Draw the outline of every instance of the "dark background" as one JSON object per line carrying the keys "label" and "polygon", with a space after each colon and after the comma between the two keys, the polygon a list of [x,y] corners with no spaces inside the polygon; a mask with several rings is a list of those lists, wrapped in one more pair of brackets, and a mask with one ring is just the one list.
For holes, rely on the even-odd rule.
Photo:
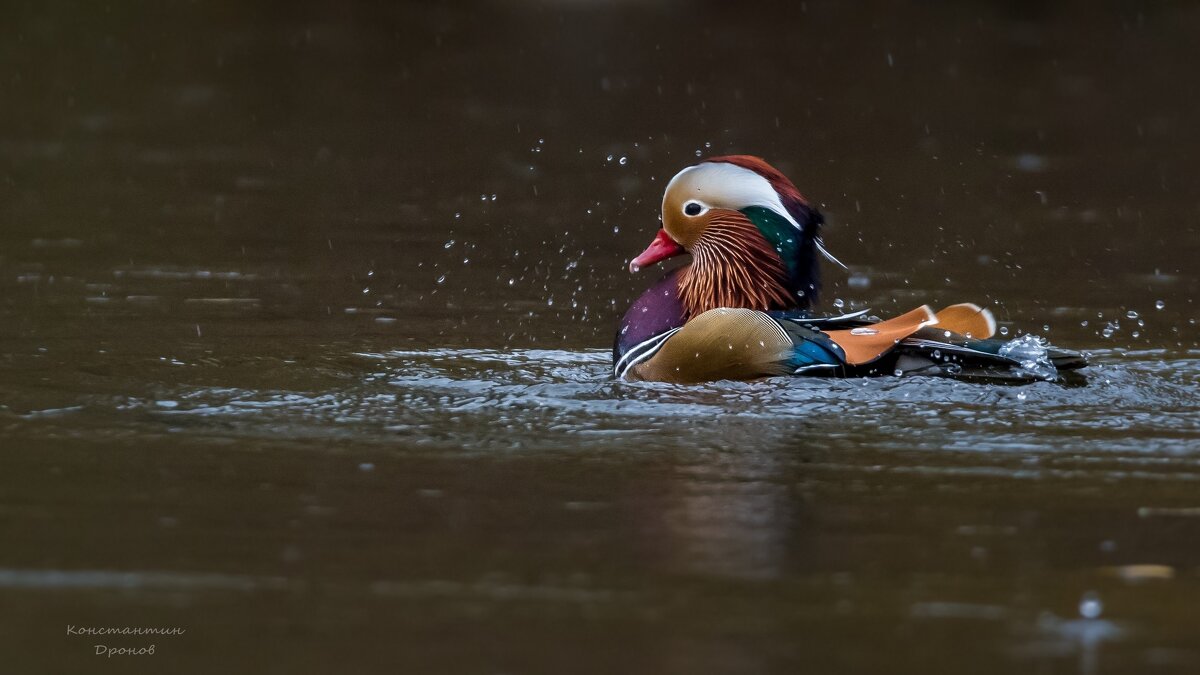
{"label": "dark background", "polygon": [[[897,286],[924,302],[990,301],[1036,323],[1046,308],[1094,304],[1115,317],[1129,307],[1143,312],[1168,292],[1192,294],[1197,246],[1197,84],[1186,72],[1194,58],[1198,11],[1191,4],[1061,3],[840,4],[608,3],[584,2],[429,5],[374,3],[136,3],[10,6],[4,23],[2,99],[5,258],[9,265],[47,263],[47,252],[25,249],[30,238],[85,240],[96,272],[122,264],[231,266],[285,278],[273,291],[292,310],[321,312],[363,300],[446,323],[433,342],[605,344],[614,317],[647,281],[621,272],[653,235],[663,183],[700,153],[761,154],[784,170],[829,215],[829,246],[873,284],[874,293],[842,287],[843,277],[831,269],[829,294],[878,306],[893,302]],[[512,322],[515,308],[535,309],[548,323]],[[371,270],[378,276],[367,299],[349,294]],[[1092,343],[1100,327],[1078,332],[1072,322],[1054,327]],[[420,337],[429,326],[415,324],[404,337]]]}

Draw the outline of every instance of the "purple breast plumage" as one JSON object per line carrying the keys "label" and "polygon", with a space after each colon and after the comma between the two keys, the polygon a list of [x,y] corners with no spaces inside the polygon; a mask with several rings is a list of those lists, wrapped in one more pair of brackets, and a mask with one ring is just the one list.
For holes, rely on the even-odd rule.
{"label": "purple breast plumage", "polygon": [[677,268],[666,275],[647,290],[632,304],[621,320],[613,347],[613,359],[615,372],[619,376],[629,367],[650,357],[672,332],[684,325],[685,315],[678,291],[678,277],[683,268]]}

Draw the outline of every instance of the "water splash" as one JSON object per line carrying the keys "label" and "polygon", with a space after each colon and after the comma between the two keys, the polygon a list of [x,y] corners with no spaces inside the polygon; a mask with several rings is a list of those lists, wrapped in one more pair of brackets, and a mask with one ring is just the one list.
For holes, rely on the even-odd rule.
{"label": "water splash", "polygon": [[1018,371],[1022,374],[1026,374],[1047,381],[1054,381],[1058,376],[1058,372],[1050,360],[1049,351],[1049,342],[1041,336],[1032,334],[1026,334],[1010,341],[1000,349],[999,354],[1004,357],[1018,361],[1020,365]]}

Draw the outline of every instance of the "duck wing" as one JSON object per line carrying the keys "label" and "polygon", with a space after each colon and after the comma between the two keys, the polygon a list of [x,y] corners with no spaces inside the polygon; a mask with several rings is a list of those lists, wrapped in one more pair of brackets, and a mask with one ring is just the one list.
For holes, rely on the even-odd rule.
{"label": "duck wing", "polygon": [[[1077,369],[1087,364],[1086,357],[1078,352],[1056,348],[1031,335],[1009,341],[989,337],[996,325],[988,311],[965,303],[935,313],[926,305],[886,321],[867,320],[864,312],[832,317],[790,316],[741,308],[718,308],[701,314],[680,327],[666,332],[629,354],[629,359],[618,365],[617,377],[680,383],[692,383],[728,379],[743,380],[782,375],[817,375],[843,377],[914,374],[969,380],[1024,382],[1040,380],[1063,380],[1059,372]],[[960,334],[958,330],[989,336],[983,339]]]}
{"label": "duck wing", "polygon": [[626,376],[636,379],[682,383],[692,383],[726,379],[743,380],[790,373],[789,364],[793,346],[792,340],[780,324],[764,312],[741,308],[718,308],[700,314],[665,338],[650,357],[628,369]]}

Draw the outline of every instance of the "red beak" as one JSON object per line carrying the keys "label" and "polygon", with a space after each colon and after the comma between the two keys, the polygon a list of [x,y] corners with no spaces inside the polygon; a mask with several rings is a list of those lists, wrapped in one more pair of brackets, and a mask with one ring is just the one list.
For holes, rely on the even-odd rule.
{"label": "red beak", "polygon": [[631,274],[641,269],[671,257],[677,256],[685,253],[685,249],[670,237],[664,229],[660,229],[655,238],[645,250],[630,263],[629,268]]}

